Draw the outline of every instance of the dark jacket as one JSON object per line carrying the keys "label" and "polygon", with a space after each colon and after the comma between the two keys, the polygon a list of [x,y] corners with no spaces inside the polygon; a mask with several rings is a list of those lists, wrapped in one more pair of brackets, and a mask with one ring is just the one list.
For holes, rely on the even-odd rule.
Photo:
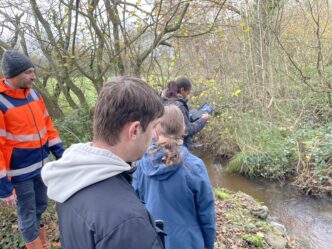
{"label": "dark jacket", "polygon": [[165,92],[162,92],[161,95],[162,101],[164,105],[174,104],[177,105],[180,109],[184,117],[185,125],[185,132],[183,144],[190,150],[192,149],[193,140],[193,136],[199,132],[206,125],[207,121],[201,118],[193,122],[191,122],[189,112],[189,108],[187,104],[188,100],[182,99],[180,96],[176,98],[168,98],[165,96]]}
{"label": "dark jacket", "polygon": [[[216,230],[215,226],[216,218],[213,192],[205,166],[202,160],[192,154],[183,146],[181,146],[181,153],[183,160],[178,164],[167,166],[161,161],[165,154],[159,150],[154,157],[150,153],[146,153],[142,159],[137,162],[137,169],[133,176],[133,186],[139,196],[155,219],[160,219],[164,221],[166,234],[165,243],[165,249],[202,249],[204,248],[213,249],[216,234]],[[155,144],[151,146],[155,149]]]}
{"label": "dark jacket", "polygon": [[187,104],[187,100],[182,99],[178,99],[176,102],[177,105],[180,109],[183,114],[185,123],[185,127],[184,144],[188,149],[192,149],[193,140],[193,136],[199,132],[206,125],[207,121],[201,118],[193,122],[190,121],[189,108]]}
{"label": "dark jacket", "polygon": [[150,217],[143,204],[140,202],[130,184],[130,176],[125,172],[89,186],[79,191],[64,203],[57,203],[57,209],[59,218],[60,234],[62,246],[63,249],[90,249],[94,248],[99,249],[162,249],[161,241],[158,235]]}

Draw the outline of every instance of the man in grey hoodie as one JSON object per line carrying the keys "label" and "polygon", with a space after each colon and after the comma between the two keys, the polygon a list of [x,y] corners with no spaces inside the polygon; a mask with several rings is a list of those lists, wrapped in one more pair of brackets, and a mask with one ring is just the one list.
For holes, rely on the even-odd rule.
{"label": "man in grey hoodie", "polygon": [[63,249],[106,249],[110,248],[141,249],[158,249],[163,248],[162,244],[153,221],[142,203],[140,202],[130,184],[131,177],[130,173],[131,167],[127,162],[134,162],[142,156],[150,143],[154,127],[158,124],[159,118],[163,115],[164,109],[157,93],[143,81],[132,77],[120,77],[106,83],[101,91],[95,108],[93,129],[94,133],[93,142],[84,144],[75,144],[66,150],[60,160],[46,164],[42,171],[42,177],[48,188],[48,196],[57,202],[57,209],[59,221],[61,245]]}

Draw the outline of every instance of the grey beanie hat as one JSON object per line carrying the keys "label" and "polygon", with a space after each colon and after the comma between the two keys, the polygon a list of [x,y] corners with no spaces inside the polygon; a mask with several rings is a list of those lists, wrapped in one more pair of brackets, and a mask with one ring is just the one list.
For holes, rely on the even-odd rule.
{"label": "grey beanie hat", "polygon": [[17,51],[13,50],[8,50],[4,52],[2,60],[2,69],[3,75],[7,78],[12,78],[18,75],[28,69],[34,66],[32,62],[28,57],[21,53]]}

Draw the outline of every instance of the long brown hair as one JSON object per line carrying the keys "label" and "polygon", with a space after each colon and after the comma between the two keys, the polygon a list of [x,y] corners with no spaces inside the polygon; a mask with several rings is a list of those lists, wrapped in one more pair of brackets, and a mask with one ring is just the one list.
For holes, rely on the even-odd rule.
{"label": "long brown hair", "polygon": [[165,110],[164,114],[161,118],[158,128],[159,128],[159,137],[158,141],[157,148],[151,151],[154,155],[158,150],[162,150],[165,154],[163,158],[162,157],[163,162],[167,165],[171,165],[179,163],[182,159],[181,155],[180,146],[183,142],[183,138],[182,137],[184,133],[185,126],[184,119],[183,115],[181,111],[175,104],[165,106]]}
{"label": "long brown hair", "polygon": [[170,81],[167,83],[167,87],[165,92],[165,96],[168,98],[177,98],[178,93],[178,89],[177,85],[175,81]]}

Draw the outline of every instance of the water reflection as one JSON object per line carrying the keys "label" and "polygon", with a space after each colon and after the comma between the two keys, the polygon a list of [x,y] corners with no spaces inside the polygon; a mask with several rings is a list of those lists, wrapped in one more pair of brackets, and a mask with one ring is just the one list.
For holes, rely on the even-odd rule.
{"label": "water reflection", "polygon": [[297,196],[296,192],[293,187],[276,182],[269,182],[258,179],[251,179],[235,174],[225,172],[220,166],[220,164],[214,162],[212,158],[202,157],[207,166],[210,178],[214,187],[224,187],[234,191],[241,191],[246,193],[258,200],[265,203],[270,209],[270,214],[287,227],[290,235],[302,243],[306,248],[319,249],[332,249],[332,202],[327,200],[321,200],[309,197]]}

